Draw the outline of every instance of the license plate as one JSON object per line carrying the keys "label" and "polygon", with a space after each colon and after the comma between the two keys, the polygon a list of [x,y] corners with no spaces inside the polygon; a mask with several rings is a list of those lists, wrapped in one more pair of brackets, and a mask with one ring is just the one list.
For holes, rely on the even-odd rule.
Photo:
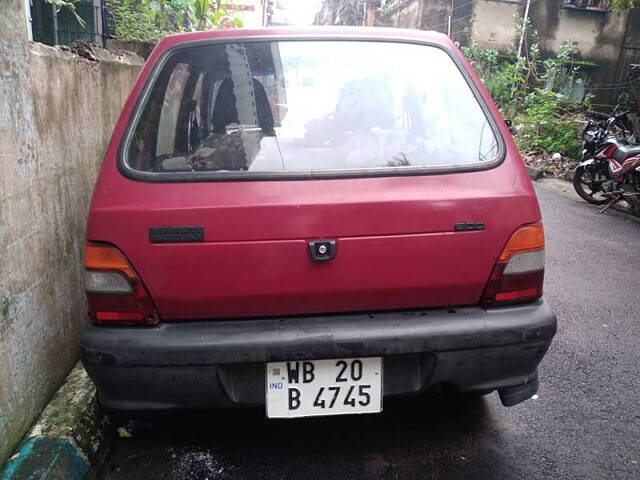
{"label": "license plate", "polygon": [[267,418],[288,418],[348,414],[375,413],[382,411],[382,358],[368,358],[293,361],[268,363],[266,369],[266,398]]}

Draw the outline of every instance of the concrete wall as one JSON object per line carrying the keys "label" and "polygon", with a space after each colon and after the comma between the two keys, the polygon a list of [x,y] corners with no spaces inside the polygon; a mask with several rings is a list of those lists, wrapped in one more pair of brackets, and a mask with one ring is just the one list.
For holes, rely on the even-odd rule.
{"label": "concrete wall", "polygon": [[420,0],[397,0],[385,9],[382,18],[384,25],[389,27],[404,28],[421,28],[421,13],[424,3]]}
{"label": "concrete wall", "polygon": [[475,15],[473,20],[472,33],[479,45],[485,48],[489,48],[501,50],[508,50],[512,48],[517,48],[516,29],[516,14],[521,13],[521,3],[517,1],[508,2],[504,1],[488,0],[479,0],[476,2]]}
{"label": "concrete wall", "polygon": [[563,0],[549,0],[544,2],[535,2],[531,4],[531,18],[534,28],[538,30],[542,48],[549,52],[558,53],[564,41],[568,41],[574,43],[583,57],[596,62],[617,59],[623,42],[626,27],[627,13],[601,12],[561,8]]}
{"label": "concrete wall", "polygon": [[[380,16],[382,22],[385,26],[405,28],[411,28],[436,31],[447,34],[449,26],[449,18],[451,6],[451,0],[396,0],[385,9]],[[452,38],[459,41],[463,40],[465,30],[471,27],[474,16],[474,3],[467,0],[456,0],[451,23]]]}
{"label": "concrete wall", "polygon": [[[597,63],[599,67],[594,70],[591,81],[593,86],[597,87],[607,84],[616,83],[616,71],[621,54],[627,29],[628,12],[599,12],[569,9],[562,9],[562,0],[549,0],[542,2],[531,3],[531,20],[534,28],[538,30],[541,46],[545,55],[557,54],[560,50],[564,41],[568,41],[576,46],[582,59]],[[609,93],[615,96],[618,92],[614,90],[596,90],[596,101],[611,101]]]}
{"label": "concrete wall", "polygon": [[81,264],[85,219],[99,163],[117,116],[141,64],[139,57],[116,57],[105,51],[98,52],[100,62],[92,62],[54,48],[28,42],[23,0],[4,0],[0,19],[0,466],[4,462],[75,362],[79,330],[86,317]]}

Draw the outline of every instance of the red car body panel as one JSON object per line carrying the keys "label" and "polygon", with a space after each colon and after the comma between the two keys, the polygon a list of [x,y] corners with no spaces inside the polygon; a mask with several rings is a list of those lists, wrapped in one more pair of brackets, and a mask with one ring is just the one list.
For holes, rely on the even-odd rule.
{"label": "red car body panel", "polygon": [[[441,46],[460,59],[495,120],[502,118],[485,89],[460,52],[446,37],[433,33],[388,29],[311,28],[305,29],[231,30],[193,33],[167,37],[156,47],[141,72],[115,128],[95,190],[89,216],[87,240],[111,243],[122,250],[143,280],[163,320],[175,320],[286,315],[328,312],[368,311],[478,304],[500,251],[515,228],[541,219],[531,182],[506,125],[497,121],[505,148],[504,162],[487,170],[438,174],[338,179],[152,183],[130,180],[119,171],[117,164],[118,151],[132,111],[152,68],[164,52],[175,45],[211,39],[258,37],[271,38],[364,38],[382,41],[427,42]],[[150,244],[148,228],[168,225],[196,225],[205,227],[205,242],[186,244]],[[336,259],[326,263],[311,262],[307,242],[319,239],[337,240]],[[454,231],[457,222],[485,222],[484,231]]]}

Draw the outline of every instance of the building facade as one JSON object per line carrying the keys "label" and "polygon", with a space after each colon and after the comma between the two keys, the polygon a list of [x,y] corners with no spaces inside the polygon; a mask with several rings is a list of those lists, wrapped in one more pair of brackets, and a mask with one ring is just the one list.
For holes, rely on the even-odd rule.
{"label": "building facade", "polygon": [[[434,30],[447,34],[455,41],[463,45],[472,39],[484,48],[493,48],[506,53],[518,51],[520,39],[517,18],[528,17],[531,27],[536,30],[543,56],[556,56],[565,42],[574,45],[578,53],[577,60],[584,76],[583,89],[594,95],[596,102],[611,103],[619,93],[627,88],[629,70],[632,64],[640,64],[640,8],[625,12],[615,12],[609,9],[609,0],[379,0],[375,24],[380,26]],[[322,11],[316,22],[322,24],[342,23],[344,16],[336,9],[362,11],[365,0],[342,1],[338,0],[325,0]],[[576,91],[577,96],[583,95],[586,91]]]}

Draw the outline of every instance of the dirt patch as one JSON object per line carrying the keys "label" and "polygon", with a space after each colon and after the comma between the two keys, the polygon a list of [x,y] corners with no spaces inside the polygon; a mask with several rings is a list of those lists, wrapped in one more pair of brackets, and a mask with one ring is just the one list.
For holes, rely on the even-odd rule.
{"label": "dirt patch", "polygon": [[540,169],[546,177],[560,178],[566,180],[571,181],[573,177],[573,173],[578,163],[575,159],[563,156],[553,158],[553,156],[539,152],[529,152],[521,154],[526,165],[532,167]]}

